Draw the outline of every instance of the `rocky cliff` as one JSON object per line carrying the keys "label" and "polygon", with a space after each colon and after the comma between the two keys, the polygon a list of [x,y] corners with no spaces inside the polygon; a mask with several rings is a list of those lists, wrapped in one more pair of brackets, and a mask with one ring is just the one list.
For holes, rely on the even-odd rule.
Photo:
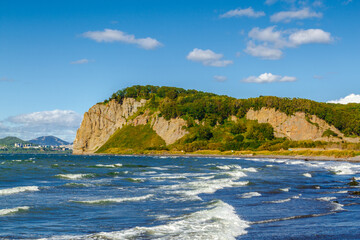
{"label": "rocky cliff", "polygon": [[125,98],[121,104],[113,100],[112,100],[106,104],[99,103],[90,108],[89,111],[84,114],[84,118],[78,131],[74,142],[73,153],[76,154],[86,154],[93,153],[103,145],[117,129],[121,128],[125,125],[130,124],[135,126],[149,123],[155,132],[168,144],[172,144],[187,133],[182,127],[187,123],[182,119],[178,118],[167,120],[162,117],[159,117],[157,113],[150,114],[148,110],[132,119],[131,117],[138,112],[139,108],[143,107],[146,103],[145,99],[138,101],[132,98]]}
{"label": "rocky cliff", "polygon": [[[75,138],[73,154],[84,154],[95,153],[116,131],[126,125],[131,125],[135,126],[148,124],[165,142],[168,145],[173,144],[188,133],[184,128],[186,121],[179,117],[168,120],[161,116],[160,112],[152,112],[148,109],[143,109],[148,100],[143,99],[138,101],[132,98],[124,98],[121,104],[114,100],[109,101],[108,103],[100,103],[93,106],[85,114],[80,127]],[[268,123],[272,125],[275,137],[286,138],[296,141],[306,140],[336,142],[342,142],[342,141],[359,143],[359,138],[349,138],[344,136],[344,134],[334,127],[314,115],[307,115],[302,112],[297,112],[293,115],[288,115],[273,108],[262,108],[256,111],[250,108],[245,117],[250,120],[256,120],[260,123]],[[338,136],[323,137],[326,130],[330,130]],[[230,120],[236,120],[233,116]]]}
{"label": "rocky cliff", "polygon": [[[305,140],[337,142],[343,141],[350,142],[359,142],[359,138],[350,138],[346,137],[337,129],[316,116],[312,115],[308,116],[303,112],[297,112],[293,115],[289,116],[282,112],[277,111],[273,108],[262,108],[256,111],[252,109],[249,110],[246,115],[246,118],[250,120],[256,120],[260,123],[267,123],[271,124],[274,129],[274,133],[275,137],[285,137],[291,140],[298,141]],[[337,137],[323,137],[323,135],[326,130],[330,130],[337,134]]]}

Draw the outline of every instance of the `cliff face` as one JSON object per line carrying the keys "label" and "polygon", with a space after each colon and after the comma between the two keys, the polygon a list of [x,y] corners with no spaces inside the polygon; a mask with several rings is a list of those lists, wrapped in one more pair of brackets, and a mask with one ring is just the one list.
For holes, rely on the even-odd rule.
{"label": "cliff face", "polygon": [[121,128],[125,125],[130,124],[135,126],[138,125],[150,123],[150,125],[160,137],[164,139],[167,145],[173,143],[188,133],[182,127],[187,123],[182,119],[177,118],[167,121],[162,117],[158,117],[156,112],[150,116],[149,110],[133,119],[128,119],[139,110],[138,109],[146,104],[146,100],[143,99],[139,102],[131,98],[125,98],[122,104],[120,104],[114,100],[111,101],[107,104],[97,104],[90,108],[89,111],[84,114],[84,117],[75,139],[73,153],[76,154],[86,154],[93,153],[103,145],[117,129]]}
{"label": "cliff face", "polygon": [[[305,113],[301,112],[297,112],[293,115],[289,116],[281,112],[274,109],[262,108],[261,110],[255,111],[252,109],[246,114],[246,118],[250,120],[256,120],[260,123],[267,123],[271,124],[274,129],[274,133],[275,137],[285,137],[291,140],[297,141],[302,140],[325,141],[338,142],[342,141],[353,142],[359,142],[359,138],[348,138],[336,128],[330,125],[323,120],[313,115],[306,117]],[[323,133],[329,129],[338,135],[338,137],[322,137]]]}
{"label": "cliff face", "polygon": [[[188,133],[183,127],[186,125],[186,121],[180,118],[175,118],[168,120],[159,116],[159,112],[153,113],[148,109],[134,117],[133,115],[138,112],[139,108],[145,106],[146,100],[137,101],[131,98],[125,98],[121,104],[113,100],[106,104],[97,104],[92,107],[84,114],[84,118],[78,131],[74,143],[73,154],[87,154],[96,152],[113,135],[117,129],[121,128],[126,125],[142,125],[149,124],[152,129],[164,140],[167,145],[174,143]],[[260,123],[268,123],[272,125],[275,137],[285,137],[293,141],[306,140],[336,142],[344,141],[349,142],[360,142],[358,138],[350,138],[346,137],[339,130],[313,115],[308,117],[302,112],[298,112],[293,115],[289,116],[272,108],[263,108],[256,111],[250,108],[245,117],[250,120],[256,120]],[[338,135],[337,137],[323,137],[323,132],[329,129]],[[236,117],[229,118],[234,121]]]}

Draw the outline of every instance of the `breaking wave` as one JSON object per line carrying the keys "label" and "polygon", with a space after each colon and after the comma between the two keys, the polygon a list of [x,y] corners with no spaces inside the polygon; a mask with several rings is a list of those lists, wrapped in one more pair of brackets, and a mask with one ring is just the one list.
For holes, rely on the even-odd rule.
{"label": "breaking wave", "polygon": [[257,192],[248,192],[250,193],[245,193],[238,196],[241,198],[250,198],[254,197],[261,196],[261,194]]}
{"label": "breaking wave", "polygon": [[153,194],[148,194],[148,195],[137,197],[119,198],[97,199],[99,200],[87,200],[83,201],[71,200],[71,202],[87,204],[107,204],[114,203],[129,202],[133,202],[146,200],[154,196]]}
{"label": "breaking wave", "polygon": [[6,209],[0,209],[0,216],[2,216],[15,213],[18,212],[26,211],[30,209],[30,207],[26,206],[23,206],[14,208]]}
{"label": "breaking wave", "polygon": [[3,189],[0,190],[0,195],[7,195],[19,193],[23,192],[32,191],[39,191],[39,187],[35,186],[25,186],[21,187],[18,187]]}
{"label": "breaking wave", "polygon": [[249,227],[248,222],[244,221],[235,213],[235,209],[230,205],[219,200],[212,203],[207,209],[196,212],[173,219],[174,220],[166,224],[152,227],[137,227],[122,231],[109,232],[105,232],[94,234],[88,237],[95,239],[135,239],[139,238],[146,239],[181,239],[185,240],[208,239],[226,239],[231,240],[237,238],[235,237],[248,233],[245,229]]}
{"label": "breaking wave", "polygon": [[75,180],[81,179],[94,177],[96,175],[92,174],[59,174],[54,176],[56,176],[56,177],[64,179]]}

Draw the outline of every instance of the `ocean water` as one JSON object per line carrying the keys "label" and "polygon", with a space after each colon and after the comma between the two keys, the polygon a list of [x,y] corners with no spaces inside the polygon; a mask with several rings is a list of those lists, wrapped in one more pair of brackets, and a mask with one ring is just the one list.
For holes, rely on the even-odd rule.
{"label": "ocean water", "polygon": [[353,176],[360,179],[360,164],[341,162],[329,162],[275,159],[207,157],[109,156],[33,155],[0,155],[0,239],[192,239],[360,239],[360,197],[350,194],[351,191],[360,191],[358,187],[352,187],[347,184]]}

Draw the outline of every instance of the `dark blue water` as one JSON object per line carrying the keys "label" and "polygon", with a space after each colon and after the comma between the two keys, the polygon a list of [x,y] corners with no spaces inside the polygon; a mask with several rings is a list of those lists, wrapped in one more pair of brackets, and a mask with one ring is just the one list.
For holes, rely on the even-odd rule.
{"label": "dark blue water", "polygon": [[55,239],[360,239],[360,198],[348,193],[360,189],[346,185],[351,177],[360,177],[360,165],[351,163],[329,162],[317,162],[294,160],[189,157],[83,156],[47,155],[0,155],[0,238],[11,239],[38,239],[42,238]]}

